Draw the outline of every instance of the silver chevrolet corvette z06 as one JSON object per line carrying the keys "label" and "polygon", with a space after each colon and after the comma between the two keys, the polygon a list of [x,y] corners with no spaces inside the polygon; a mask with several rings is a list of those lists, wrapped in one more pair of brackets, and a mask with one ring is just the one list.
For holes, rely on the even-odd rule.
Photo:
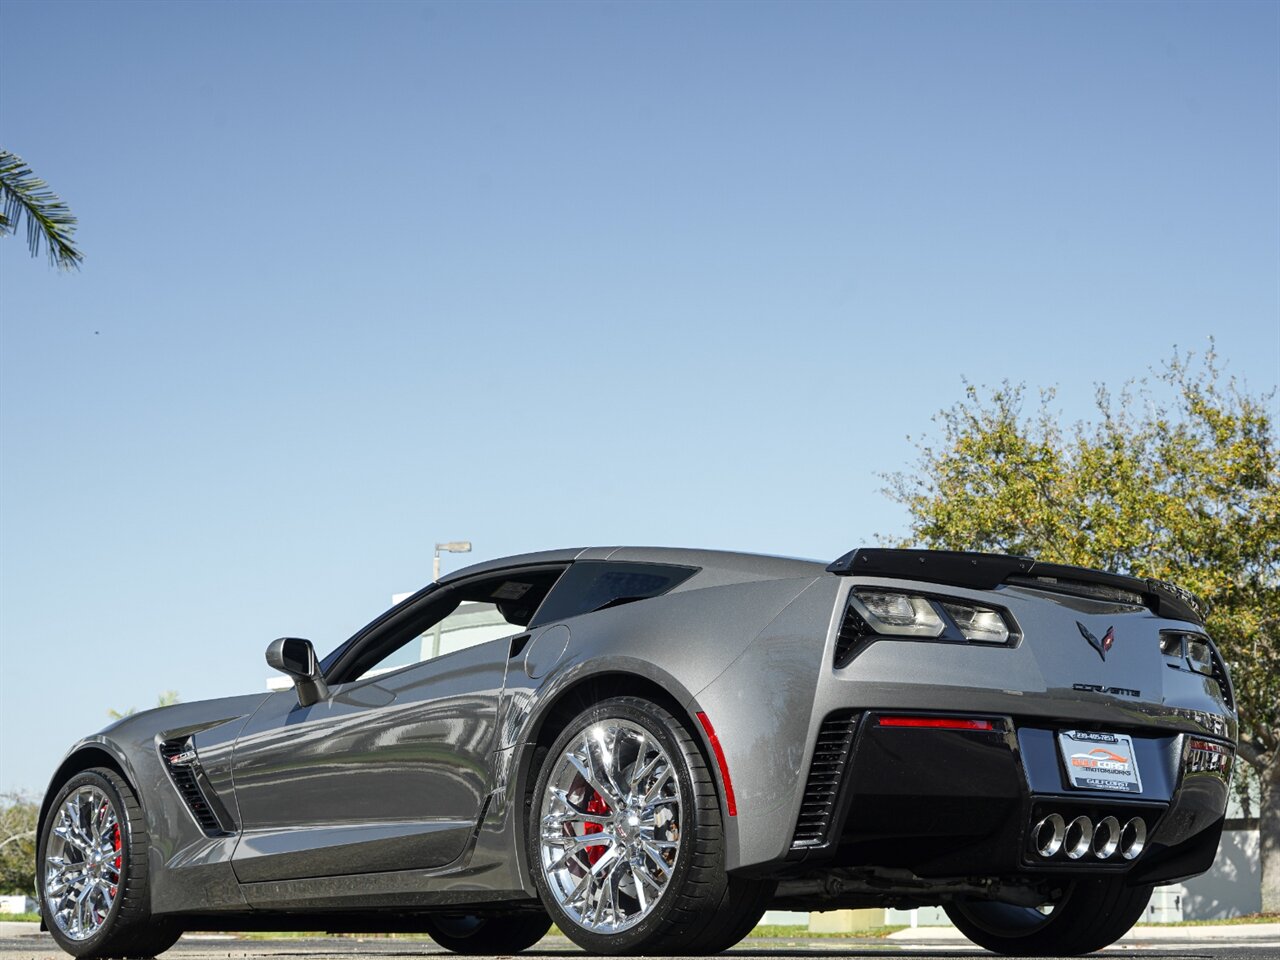
{"label": "silver chevrolet corvette z06", "polygon": [[1082,954],[1112,943],[1140,917],[1153,888],[1209,869],[1219,843],[1238,729],[1231,682],[1194,598],[1164,583],[998,555],[859,548],[831,563],[672,548],[589,548],[538,553],[475,565],[425,587],[319,659],[309,641],[285,637],[268,646],[267,663],[284,674],[275,690],[134,714],[75,744],[55,773],[40,814],[38,876],[44,922],[61,947],[79,957],[149,956],[169,948],[184,929],[424,931],[457,953],[509,954],[533,946],[553,923],[587,951],[608,954],[709,954],[740,940],[768,907],[802,910],[940,904],[974,943],[1005,954]]}

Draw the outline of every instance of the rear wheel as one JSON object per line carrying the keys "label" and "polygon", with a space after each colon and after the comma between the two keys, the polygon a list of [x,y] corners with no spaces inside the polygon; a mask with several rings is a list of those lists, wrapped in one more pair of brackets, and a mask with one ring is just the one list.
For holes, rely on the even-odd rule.
{"label": "rear wheel", "polygon": [[437,944],[453,952],[463,954],[514,954],[532,947],[544,937],[550,928],[552,920],[544,913],[521,913],[508,915],[464,916],[448,916],[431,918],[426,925],[427,932]]}
{"label": "rear wheel", "polygon": [[724,836],[720,805],[711,772],[692,734],[665,708],[644,699],[619,696],[589,708],[569,723],[546,754],[535,783],[527,832],[529,860],[542,901],[561,931],[588,952],[606,954],[714,952],[722,949],[756,908],[761,884],[753,881],[730,881],[724,870]]}
{"label": "rear wheel", "polygon": [[168,949],[177,941],[181,929],[151,918],[148,873],[148,839],[141,809],[129,784],[111,769],[95,768],[72,776],[57,793],[45,819],[40,835],[38,879],[42,908],[50,933],[63,950],[79,958],[151,957]]}
{"label": "rear wheel", "polygon": [[1122,937],[1141,916],[1149,901],[1153,886],[1127,886],[1121,877],[1099,880],[1075,880],[1067,887],[1062,896],[1049,910],[985,901],[958,901],[945,907],[948,916],[960,931],[973,942],[995,952],[1012,956],[1055,955],[1080,955],[1102,949]]}

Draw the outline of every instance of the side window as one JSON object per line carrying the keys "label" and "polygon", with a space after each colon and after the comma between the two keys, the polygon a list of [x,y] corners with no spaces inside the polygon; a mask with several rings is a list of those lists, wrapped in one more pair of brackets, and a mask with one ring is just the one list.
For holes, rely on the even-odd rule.
{"label": "side window", "polygon": [[698,568],[669,565],[604,561],[581,561],[574,564],[550,593],[536,614],[531,626],[561,620],[624,603],[660,596],[682,583],[694,574]]}
{"label": "side window", "polygon": [[462,601],[454,611],[363,672],[357,679],[364,679],[468,648],[488,641],[513,635],[524,628],[508,621],[493,602]]}
{"label": "side window", "polygon": [[527,628],[533,616],[567,568],[563,563],[509,569],[425,590],[384,614],[336,652],[326,674],[329,683],[341,683],[378,676],[493,640],[514,636]]}

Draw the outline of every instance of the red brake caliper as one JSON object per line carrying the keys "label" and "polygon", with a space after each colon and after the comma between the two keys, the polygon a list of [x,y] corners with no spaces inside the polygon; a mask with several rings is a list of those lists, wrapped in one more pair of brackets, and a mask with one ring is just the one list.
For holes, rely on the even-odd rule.
{"label": "red brake caliper", "polygon": [[[121,832],[119,824],[114,827],[113,834],[113,849],[117,852],[121,850]],[[114,861],[114,865],[118,876],[122,866],[122,856],[117,856]],[[117,887],[112,887],[111,894],[114,897],[117,893]]]}
{"label": "red brake caliper", "polygon": [[[591,798],[586,807],[586,812],[599,815],[609,813],[609,808],[599,793],[593,790]],[[606,851],[607,847],[603,845],[593,845],[585,848],[589,864],[594,866]],[[583,835],[603,832],[603,825],[596,823],[588,822],[583,824]]]}

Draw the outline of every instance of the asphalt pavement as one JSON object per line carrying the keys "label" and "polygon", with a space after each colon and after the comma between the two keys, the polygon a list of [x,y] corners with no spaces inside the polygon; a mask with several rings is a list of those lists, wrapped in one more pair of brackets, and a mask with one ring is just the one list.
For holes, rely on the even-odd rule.
{"label": "asphalt pavement", "polygon": [[[250,940],[231,935],[187,935],[163,957],[167,960],[267,960],[271,958],[311,958],[315,960],[345,960],[352,957],[403,958],[439,955],[446,953],[428,939],[338,938]],[[1280,960],[1280,924],[1219,927],[1138,928],[1104,953],[1167,960],[1211,959],[1222,960]],[[730,952],[735,957],[760,957],[772,960],[841,957],[907,958],[914,960],[973,957],[984,952],[945,930],[922,928],[918,931],[904,930],[887,939],[826,938],[748,939]],[[47,934],[20,936],[0,936],[0,960],[66,960]],[[586,958],[568,939],[550,935],[524,957],[557,957],[569,953]]]}

